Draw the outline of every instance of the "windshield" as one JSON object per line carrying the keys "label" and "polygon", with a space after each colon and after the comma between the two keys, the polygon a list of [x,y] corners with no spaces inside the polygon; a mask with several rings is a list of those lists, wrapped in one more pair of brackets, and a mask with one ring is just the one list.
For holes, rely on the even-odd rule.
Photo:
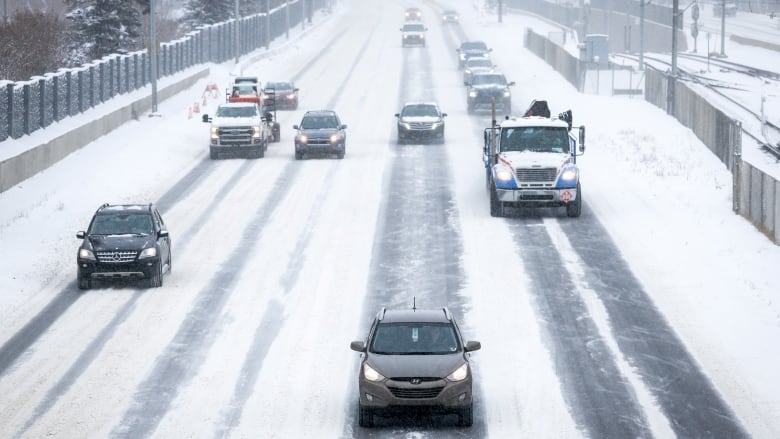
{"label": "windshield", "polygon": [[412,117],[427,116],[438,117],[439,113],[435,105],[409,105],[405,106],[402,112],[402,117]]}
{"label": "windshield", "polygon": [[569,153],[570,149],[568,131],[565,127],[520,127],[518,128],[503,128],[501,131],[501,151],[527,151],[542,152]]}
{"label": "windshield", "polygon": [[288,91],[293,89],[292,84],[288,82],[269,82],[266,86],[266,90],[271,91]]}
{"label": "windshield", "polygon": [[487,50],[487,47],[485,43],[480,41],[475,41],[477,42],[466,42],[462,43],[461,48],[463,50]]}
{"label": "windshield", "polygon": [[403,26],[403,31],[406,32],[423,32],[425,27],[421,24],[407,24]]}
{"label": "windshield", "polygon": [[479,85],[489,85],[487,84],[496,85],[500,85],[505,86],[507,83],[505,77],[501,74],[484,74],[482,75],[475,75],[472,80],[472,84]]}
{"label": "windshield", "polygon": [[232,107],[219,107],[216,115],[219,117],[254,117],[258,115],[257,108],[255,105],[246,105],[248,106]]}
{"label": "windshield", "polygon": [[460,347],[455,331],[452,325],[448,323],[385,323],[387,324],[378,324],[371,342],[370,351],[376,354],[414,355],[432,355],[451,354],[459,351]]}
{"label": "windshield", "polygon": [[93,235],[109,235],[132,234],[151,234],[153,231],[152,217],[148,214],[143,214],[139,213],[131,214],[118,213],[116,214],[106,214],[96,216],[91,226],[89,233]]}
{"label": "windshield", "polygon": [[338,122],[335,116],[308,116],[304,117],[301,123],[301,129],[337,129],[339,126]]}

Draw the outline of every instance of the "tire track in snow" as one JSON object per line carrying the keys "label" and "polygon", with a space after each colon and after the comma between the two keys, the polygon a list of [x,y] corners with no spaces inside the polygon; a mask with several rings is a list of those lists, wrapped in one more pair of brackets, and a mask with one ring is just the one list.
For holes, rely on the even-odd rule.
{"label": "tire track in snow", "polygon": [[[366,329],[379,308],[411,308],[413,295],[419,308],[448,306],[458,321],[462,320],[469,302],[458,294],[465,282],[465,275],[459,261],[463,250],[457,210],[451,190],[441,177],[442,170],[448,168],[447,145],[398,145],[392,140],[388,146],[396,150],[396,154],[386,170],[383,185],[385,195],[378,217],[362,320]],[[393,437],[422,435],[433,438],[440,437],[467,436],[484,437],[486,430],[475,403],[475,424],[470,430],[454,426],[454,416],[416,417],[375,417],[376,427],[372,430],[359,427],[357,421],[357,388],[355,379],[348,388],[349,414],[343,437]],[[406,101],[437,101],[433,79],[431,57],[427,52],[432,48],[403,48],[402,79],[396,107],[401,108]],[[388,138],[395,139],[396,131],[391,129]],[[351,373],[357,377],[357,366]]]}
{"label": "tire track in snow", "polygon": [[678,437],[706,437],[745,438],[749,437],[743,426],[698,365],[632,272],[630,267],[610,238],[608,232],[590,210],[585,209],[579,220],[570,222],[563,228],[572,246],[582,260],[592,262],[585,267],[587,281],[605,307],[620,350],[646,384]]}
{"label": "tire track in snow", "polygon": [[[228,437],[232,429],[236,427],[240,421],[246,402],[251,396],[269,349],[281,329],[285,306],[274,299],[257,326],[250,348],[245,358],[229,406],[221,413],[221,422],[214,436],[216,438]],[[299,274],[305,264],[306,249],[310,241],[312,232],[319,219],[319,215],[330,191],[340,162],[330,162],[328,173],[316,197],[303,232],[299,236],[292,254],[301,256],[290,259],[286,272],[280,277],[284,295],[288,294],[294,287],[297,282]],[[366,39],[341,83],[333,92],[325,108],[334,108],[344,92],[355,69],[362,60],[374,36],[376,26],[374,26],[372,32]]]}
{"label": "tire track in snow", "polygon": [[[532,286],[532,301],[539,314],[539,322],[550,348],[551,356],[560,380],[564,399],[569,406],[573,419],[589,438],[645,438],[652,437],[645,414],[639,405],[633,390],[618,368],[614,357],[599,333],[584,302],[541,220],[533,218],[514,218],[507,221],[519,254],[525,263]],[[551,209],[544,209],[548,214]]]}

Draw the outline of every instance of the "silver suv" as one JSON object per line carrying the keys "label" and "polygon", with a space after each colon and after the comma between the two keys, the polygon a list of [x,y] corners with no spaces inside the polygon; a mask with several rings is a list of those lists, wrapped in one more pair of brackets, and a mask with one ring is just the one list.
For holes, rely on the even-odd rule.
{"label": "silver suv", "polygon": [[412,408],[423,408],[433,413],[458,414],[458,426],[472,426],[473,420],[472,370],[469,361],[470,352],[481,349],[479,341],[464,341],[453,317],[447,308],[435,309],[387,310],[383,307],[374,320],[365,341],[352,341],[350,348],[361,353],[358,381],[359,395],[359,426],[373,427],[375,414],[389,414],[394,411]]}

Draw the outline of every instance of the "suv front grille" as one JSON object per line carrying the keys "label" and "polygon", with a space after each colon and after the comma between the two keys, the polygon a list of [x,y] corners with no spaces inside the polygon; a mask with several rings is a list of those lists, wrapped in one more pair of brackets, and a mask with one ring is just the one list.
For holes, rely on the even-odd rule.
{"label": "suv front grille", "polygon": [[516,173],[517,177],[520,182],[555,182],[557,175],[557,168],[517,168]]}
{"label": "suv front grille", "polygon": [[243,126],[241,127],[221,127],[218,129],[218,133],[221,143],[226,144],[250,144],[252,139],[253,127]]}
{"label": "suv front grille", "polygon": [[411,122],[410,125],[411,129],[418,130],[428,130],[432,129],[433,123],[429,122]]}
{"label": "suv front grille", "polygon": [[436,398],[444,387],[443,386],[430,388],[400,388],[387,386],[388,388],[395,397],[409,399],[415,399]]}
{"label": "suv front grille", "polygon": [[135,260],[137,255],[137,251],[100,251],[96,253],[98,261],[104,263],[122,263],[131,262]]}

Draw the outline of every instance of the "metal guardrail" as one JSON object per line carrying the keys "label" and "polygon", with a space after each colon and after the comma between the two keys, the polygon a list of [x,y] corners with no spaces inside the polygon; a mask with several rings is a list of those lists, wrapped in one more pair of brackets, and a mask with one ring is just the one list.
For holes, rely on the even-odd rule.
{"label": "metal guardrail", "polygon": [[[148,50],[124,55],[111,55],[76,68],[64,69],[22,82],[0,81],[0,143],[8,139],[17,139],[69,117],[74,116],[109,100],[144,87],[151,82],[151,65]],[[209,62],[224,62],[236,56],[236,48],[232,37],[237,25],[239,29],[239,55],[243,55],[268,44],[266,35],[273,39],[282,35],[287,31],[287,14],[285,8],[289,7],[289,24],[291,28],[305,20],[304,5],[310,3],[315,11],[328,5],[328,0],[293,0],[288,3],[274,9],[269,14],[263,13],[202,27],[175,41],[160,44],[158,58],[158,74],[160,78],[172,75],[193,66]],[[266,32],[266,22],[270,23],[270,31]]]}

